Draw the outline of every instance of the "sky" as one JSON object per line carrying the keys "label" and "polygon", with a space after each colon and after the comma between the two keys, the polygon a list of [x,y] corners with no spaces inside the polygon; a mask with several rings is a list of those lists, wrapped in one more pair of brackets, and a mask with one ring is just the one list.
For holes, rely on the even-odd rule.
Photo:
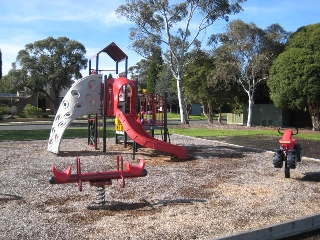
{"label": "sky", "polygon": [[[25,45],[36,41],[45,39],[50,36],[55,38],[67,36],[70,40],[75,40],[83,44],[87,50],[86,58],[90,58],[112,42],[116,43],[120,49],[128,55],[128,67],[133,66],[143,58],[129,48],[130,44],[129,37],[129,29],[135,25],[123,18],[118,18],[115,11],[120,5],[125,4],[126,0],[57,0],[53,1],[37,0],[0,0],[0,48],[2,52],[2,67],[3,75],[6,75],[11,68],[11,64],[16,61],[16,58],[19,51],[25,49]],[[230,16],[230,21],[240,19],[247,23],[253,22],[260,28],[264,29],[274,23],[278,23],[287,31],[295,32],[299,27],[320,22],[320,0],[248,0],[242,5],[243,12]],[[199,40],[203,40],[204,46],[210,35],[225,31],[226,21],[219,20],[209,27]],[[115,62],[106,54],[100,54],[99,69],[115,69]],[[119,65],[119,72],[124,71],[125,65],[123,61]],[[88,70],[84,70],[81,75],[88,76]],[[180,2],[177,0],[169,0],[169,2]]]}

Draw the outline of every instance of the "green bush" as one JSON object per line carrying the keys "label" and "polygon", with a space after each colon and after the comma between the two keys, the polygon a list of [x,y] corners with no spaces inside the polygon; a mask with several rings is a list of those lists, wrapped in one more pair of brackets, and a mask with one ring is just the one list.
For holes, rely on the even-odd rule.
{"label": "green bush", "polygon": [[49,118],[49,114],[45,112],[43,112],[41,116],[43,117],[41,118]]}
{"label": "green bush", "polygon": [[12,106],[10,109],[10,106],[7,110],[9,114],[10,113],[12,115],[16,115],[18,112],[18,108],[16,106]]}
{"label": "green bush", "polygon": [[5,107],[0,107],[0,116],[5,115],[7,111],[7,108]]}
{"label": "green bush", "polygon": [[27,118],[32,118],[41,117],[43,113],[42,109],[31,105],[32,104],[27,104],[24,109],[23,112]]}

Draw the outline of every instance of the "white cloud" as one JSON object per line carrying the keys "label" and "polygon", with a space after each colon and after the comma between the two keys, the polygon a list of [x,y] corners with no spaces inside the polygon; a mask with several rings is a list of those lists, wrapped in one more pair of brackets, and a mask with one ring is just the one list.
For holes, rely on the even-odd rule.
{"label": "white cloud", "polygon": [[104,15],[103,20],[104,25],[107,27],[112,27],[126,24],[128,25],[132,25],[132,23],[124,18],[123,17],[121,18],[118,17],[115,11],[112,11]]}

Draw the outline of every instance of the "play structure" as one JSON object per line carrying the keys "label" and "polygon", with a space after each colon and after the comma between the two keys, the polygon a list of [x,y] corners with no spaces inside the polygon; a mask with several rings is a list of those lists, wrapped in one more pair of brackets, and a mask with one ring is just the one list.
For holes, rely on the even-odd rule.
{"label": "play structure", "polygon": [[[151,94],[149,98],[145,97],[140,100],[140,109],[144,108],[147,112],[140,110],[138,116],[137,109],[138,96],[137,91],[137,82],[129,80],[125,77],[112,78],[108,79],[101,74],[104,70],[99,69],[99,54],[105,52],[116,62],[116,67],[115,71],[118,75],[118,63],[125,60],[125,75],[127,75],[127,63],[128,57],[115,43],[111,43],[89,60],[89,76],[82,78],[73,84],[63,99],[57,112],[51,130],[48,145],[48,150],[53,153],[58,154],[63,134],[71,122],[80,117],[88,114],[88,144],[97,147],[99,137],[99,117],[103,116],[103,151],[106,152],[106,117],[115,117],[116,121],[116,128],[117,132],[121,131],[126,138],[129,136],[134,142],[136,147],[138,145],[166,152],[179,159],[185,159],[187,156],[187,149],[167,142],[156,139],[153,135],[153,130],[160,126],[166,128],[163,109],[166,109],[166,102],[156,94]],[[143,158],[135,167],[127,162],[124,169],[122,155],[117,155],[117,167],[115,171],[81,173],[80,157],[76,159],[76,173],[72,174],[70,165],[65,171],[58,171],[56,167],[52,166],[52,175],[49,179],[49,183],[56,184],[77,183],[79,190],[82,191],[82,182],[88,182],[97,188],[96,204],[105,204],[105,186],[111,184],[114,178],[121,187],[125,187],[125,178],[133,178],[146,176],[147,172],[144,168],[145,164]],[[91,65],[91,59],[96,59],[96,68],[92,70]],[[148,134],[146,128],[152,129],[152,135]]]}
{"label": "play structure", "polygon": [[[154,138],[153,130],[159,127],[166,130],[166,118],[164,109],[166,109],[166,102],[157,94],[149,94],[145,95],[139,99],[137,92],[137,82],[129,80],[125,77],[120,77],[108,79],[99,73],[106,70],[99,70],[99,54],[105,52],[116,62],[116,74],[118,74],[118,63],[124,60],[126,68],[125,75],[127,75],[127,56],[115,43],[111,43],[89,60],[89,76],[83,78],[74,83],[64,97],[56,114],[51,130],[48,145],[48,150],[53,153],[58,154],[63,134],[71,122],[84,115],[88,115],[88,145],[94,145],[96,149],[99,136],[99,119],[101,115],[103,119],[103,151],[106,152],[106,117],[115,117],[116,135],[116,142],[119,134],[123,135],[126,143],[126,137],[132,138],[135,146],[140,146],[150,148],[168,153],[173,157],[180,159],[187,158],[187,149],[167,142],[166,134],[164,134],[164,141]],[[127,162],[124,169],[122,155],[117,155],[117,167],[115,171],[83,173],[81,171],[80,157],[76,159],[76,173],[72,174],[70,165],[65,171],[59,171],[52,165],[52,171],[53,175],[48,179],[51,184],[77,183],[79,190],[82,191],[82,182],[89,182],[91,186],[97,187],[97,194],[96,199],[98,204],[104,204],[105,200],[105,186],[111,184],[114,178],[121,187],[125,187],[125,178],[133,178],[146,176],[148,172],[144,169],[145,161],[141,159],[139,163],[134,166]],[[91,69],[91,60],[96,59],[96,69]],[[151,135],[146,131],[151,130]]]}
{"label": "play structure", "polygon": [[290,169],[295,169],[296,167],[296,163],[301,161],[301,148],[300,144],[296,143],[296,139],[293,138],[293,134],[294,135],[298,134],[298,129],[296,128],[294,134],[292,129],[284,129],[278,128],[278,132],[283,135],[281,139],[279,140],[280,146],[280,148],[276,150],[275,151],[273,158],[273,164],[275,168],[280,168],[284,167],[285,178],[290,178]]}
{"label": "play structure", "polygon": [[[116,74],[118,70],[118,61],[127,60],[127,56],[113,43],[112,43],[95,55],[96,61],[96,69],[91,69],[91,58],[89,62],[89,72],[93,74],[81,79],[74,83],[65,96],[58,110],[51,129],[48,146],[48,151],[58,154],[63,134],[66,129],[71,122],[79,117],[89,114],[100,114],[103,118],[103,151],[105,151],[106,145],[106,117],[116,117],[121,124],[126,135],[141,146],[157,150],[168,153],[174,158],[183,159],[187,158],[187,149],[167,142],[157,139],[147,132],[147,127],[154,129],[164,123],[156,118],[157,114],[165,110],[166,106],[157,104],[160,102],[153,94],[152,100],[145,101],[140,107],[150,107],[146,113],[140,109],[140,117],[137,112],[137,90],[136,81],[131,81],[125,77],[111,78],[112,79],[103,78],[102,74],[95,74],[100,71],[98,65],[99,54],[105,52],[117,63]],[[165,102],[161,101],[162,105]],[[142,118],[141,113],[144,113]]]}

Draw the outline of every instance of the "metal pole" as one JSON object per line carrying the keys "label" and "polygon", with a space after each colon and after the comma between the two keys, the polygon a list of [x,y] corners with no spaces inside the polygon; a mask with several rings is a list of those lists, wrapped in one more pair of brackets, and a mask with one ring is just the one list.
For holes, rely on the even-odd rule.
{"label": "metal pole", "polygon": [[108,92],[106,88],[107,84],[106,86],[106,78],[104,78],[103,81],[103,89],[101,89],[101,92],[103,92],[103,106],[102,110],[103,118],[103,152],[106,152],[106,114],[107,104],[107,100],[106,102]]}
{"label": "metal pole", "polygon": [[95,114],[95,119],[94,132],[94,136],[95,146],[95,150],[97,150],[97,143],[98,129],[98,114]]}
{"label": "metal pole", "polygon": [[90,144],[91,130],[90,131],[91,126],[90,119],[90,114],[88,114],[88,146]]}
{"label": "metal pole", "polygon": [[168,94],[166,90],[165,92],[164,105],[164,110],[163,108],[164,114],[164,142],[167,142],[167,136],[168,132],[167,125],[167,98]]}
{"label": "metal pole", "polygon": [[126,57],[125,62],[125,77],[127,78],[128,64],[128,57]]}
{"label": "metal pole", "polygon": [[139,99],[138,86],[138,76],[135,83],[137,84],[135,84],[136,92],[135,90],[136,98],[136,113],[139,113],[140,109]]}
{"label": "metal pole", "polygon": [[98,74],[99,58],[99,54],[97,54],[96,59],[96,74]]}
{"label": "metal pole", "polygon": [[118,74],[118,62],[116,62],[116,74]]}

